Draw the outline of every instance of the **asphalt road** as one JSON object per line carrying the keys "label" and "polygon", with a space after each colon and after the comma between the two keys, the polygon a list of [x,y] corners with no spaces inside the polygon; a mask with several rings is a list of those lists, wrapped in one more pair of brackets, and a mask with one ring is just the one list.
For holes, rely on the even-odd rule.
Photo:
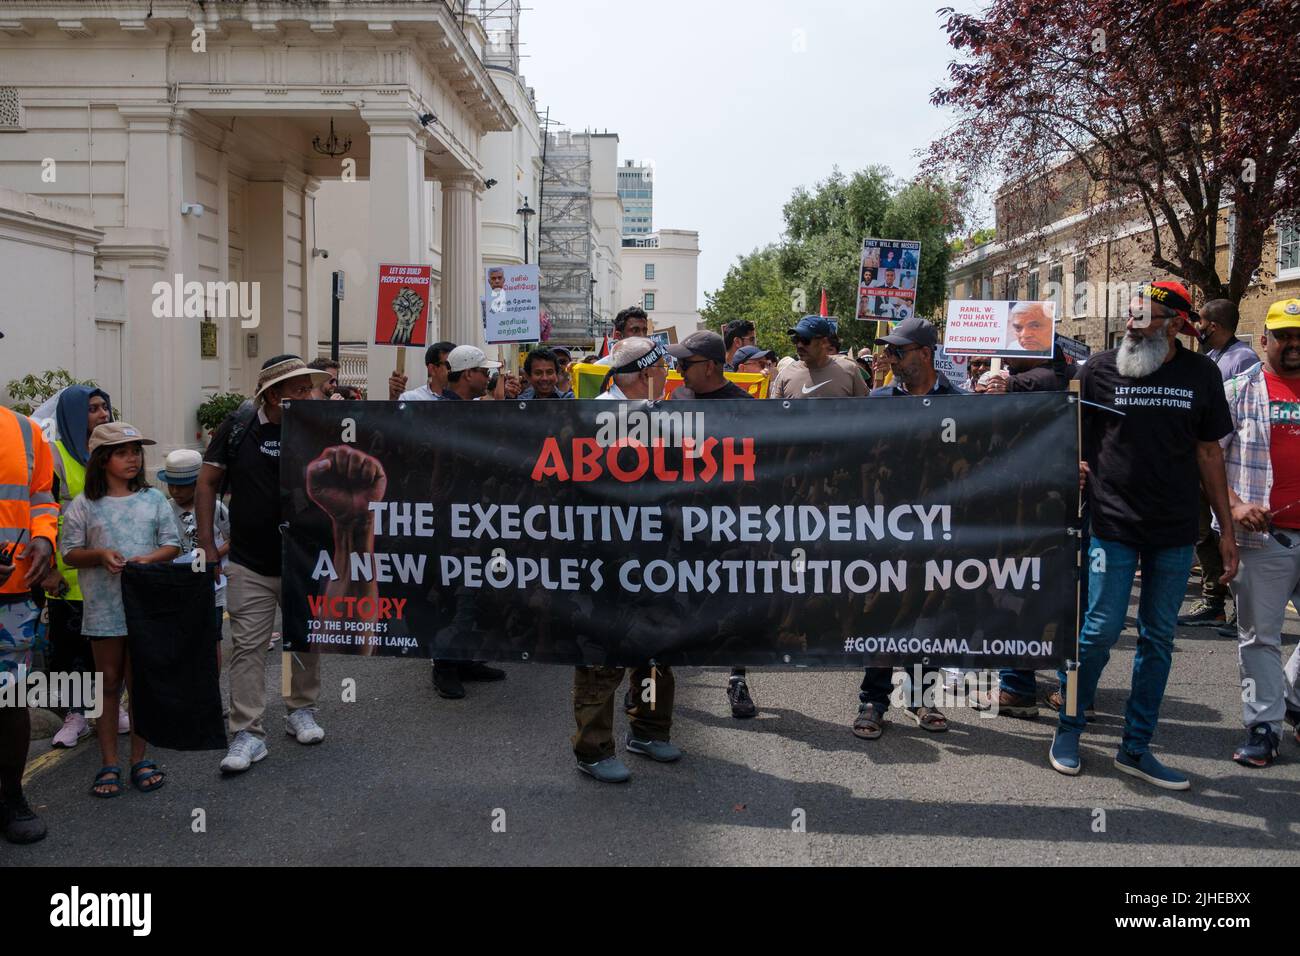
{"label": "asphalt road", "polygon": [[[1046,709],[1038,720],[982,719],[970,709],[950,709],[951,732],[935,736],[897,718],[874,743],[850,735],[859,676],[849,671],[751,671],[751,685],[762,714],[750,722],[732,720],[724,695],[726,670],[680,670],[674,739],[688,754],[678,765],[660,765],[626,754],[635,777],[627,786],[601,785],[577,772],[569,749],[571,670],[551,665],[509,665],[506,682],[469,686],[469,697],[452,703],[434,696],[427,663],[326,658],[320,720],[328,735],[320,746],[304,747],[283,733],[278,650],[267,669],[269,757],[242,776],[224,780],[217,770],[221,753],[153,753],[170,775],[162,790],[97,801],[87,792],[100,760],[90,737],[75,749],[43,757],[35,743],[27,794],[51,827],[46,841],[26,848],[0,843],[0,866],[43,865],[725,864],[1202,865],[1300,865],[1300,746],[1288,732],[1280,761],[1269,770],[1249,770],[1230,762],[1231,751],[1242,737],[1234,642],[1209,629],[1182,629],[1156,740],[1158,755],[1193,778],[1189,793],[1159,792],[1113,769],[1136,634],[1129,629],[1103,677],[1098,719],[1084,738],[1084,774],[1070,779],[1051,771],[1045,758],[1056,718]],[[357,702],[342,703],[342,680],[357,680]],[[1300,629],[1290,617],[1288,653]],[[198,809],[207,829],[193,832]]]}

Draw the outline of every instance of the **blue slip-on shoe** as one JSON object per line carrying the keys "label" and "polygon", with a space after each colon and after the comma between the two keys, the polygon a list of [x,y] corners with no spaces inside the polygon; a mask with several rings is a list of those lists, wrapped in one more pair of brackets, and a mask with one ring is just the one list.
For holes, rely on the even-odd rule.
{"label": "blue slip-on shoe", "polygon": [[1131,754],[1121,748],[1118,752],[1114,762],[1115,768],[1164,789],[1175,790],[1186,790],[1190,788],[1190,782],[1187,777],[1165,766],[1148,751],[1138,755]]}
{"label": "blue slip-on shoe", "polygon": [[1071,776],[1079,775],[1081,768],[1081,760],[1079,752],[1080,735],[1076,732],[1058,728],[1055,733],[1049,753],[1049,760],[1053,769],[1060,773]]}
{"label": "blue slip-on shoe", "polygon": [[616,757],[612,756],[596,762],[586,762],[578,761],[578,769],[599,781],[605,783],[622,783],[630,780],[631,774],[627,767]]}
{"label": "blue slip-on shoe", "polygon": [[642,739],[629,735],[626,742],[626,749],[631,753],[649,757],[658,762],[670,763],[679,760],[683,755],[683,751],[679,748],[666,741],[662,741]]}
{"label": "blue slip-on shoe", "polygon": [[1270,766],[1278,755],[1280,747],[1280,737],[1266,724],[1256,724],[1250,728],[1247,742],[1235,750],[1232,759],[1243,766],[1261,768]]}

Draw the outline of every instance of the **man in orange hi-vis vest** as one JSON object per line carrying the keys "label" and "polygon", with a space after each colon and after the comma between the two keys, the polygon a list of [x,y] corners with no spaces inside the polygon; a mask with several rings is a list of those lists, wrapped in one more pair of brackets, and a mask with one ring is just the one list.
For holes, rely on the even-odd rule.
{"label": "man in orange hi-vis vest", "polygon": [[[29,670],[39,611],[32,598],[32,589],[51,569],[57,533],[58,506],[53,495],[53,457],[39,426],[29,418],[0,406],[0,682],[23,681]],[[11,843],[32,843],[46,836],[46,824],[31,810],[23,795],[22,784],[30,736],[30,719],[21,694],[13,695],[19,706],[0,706],[0,833]]]}

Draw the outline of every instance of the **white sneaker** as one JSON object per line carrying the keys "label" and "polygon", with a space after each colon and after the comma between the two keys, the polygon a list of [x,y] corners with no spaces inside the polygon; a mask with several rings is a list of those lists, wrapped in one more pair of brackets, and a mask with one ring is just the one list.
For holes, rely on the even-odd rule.
{"label": "white sneaker", "polygon": [[81,713],[70,711],[65,717],[62,727],[53,737],[51,745],[56,748],[70,748],[75,746],[81,738],[89,734],[90,730],[87,722]]}
{"label": "white sneaker", "polygon": [[129,712],[125,704],[120,704],[118,714],[117,729],[119,735],[128,734],[131,732],[131,725]]}
{"label": "white sneaker", "polygon": [[286,733],[296,738],[299,743],[304,745],[317,744],[323,740],[325,733],[315,720],[315,708],[303,708],[289,713],[286,718],[287,727]]}
{"label": "white sneaker", "polygon": [[268,751],[264,741],[247,731],[240,731],[230,745],[227,756],[221,761],[220,768],[223,773],[240,773],[246,771],[252,764],[266,758]]}

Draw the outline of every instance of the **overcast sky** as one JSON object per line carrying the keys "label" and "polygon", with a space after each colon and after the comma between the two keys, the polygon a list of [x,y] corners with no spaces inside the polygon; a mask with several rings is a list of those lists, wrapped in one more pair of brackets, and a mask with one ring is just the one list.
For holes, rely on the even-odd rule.
{"label": "overcast sky", "polygon": [[735,258],[780,237],[781,209],[794,188],[824,179],[837,164],[845,173],[878,162],[904,178],[917,172],[917,152],[943,131],[950,119],[929,104],[930,93],[944,79],[951,56],[937,11],[942,5],[972,10],[974,2],[897,0],[527,0],[521,26],[524,76],[537,93],[539,107],[574,131],[589,127],[620,133],[620,159],[655,160],[655,227],[699,230],[701,248],[698,299],[718,287]]}

